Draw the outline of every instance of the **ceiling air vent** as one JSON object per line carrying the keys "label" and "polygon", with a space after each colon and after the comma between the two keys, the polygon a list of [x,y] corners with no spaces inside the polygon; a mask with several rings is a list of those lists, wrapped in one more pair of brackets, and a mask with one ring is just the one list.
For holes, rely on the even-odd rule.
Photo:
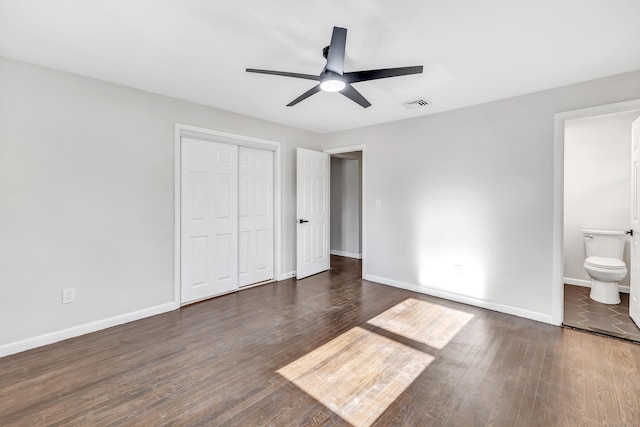
{"label": "ceiling air vent", "polygon": [[413,100],[402,103],[406,108],[413,109],[422,108],[427,106],[431,104],[430,102],[423,98],[419,98]]}

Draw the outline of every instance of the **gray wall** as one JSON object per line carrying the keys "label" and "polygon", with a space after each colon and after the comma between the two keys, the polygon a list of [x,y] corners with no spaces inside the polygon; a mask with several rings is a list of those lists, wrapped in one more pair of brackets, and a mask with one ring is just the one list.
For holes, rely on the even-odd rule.
{"label": "gray wall", "polygon": [[[470,298],[544,320],[551,316],[554,113],[640,98],[640,71],[410,120],[321,135],[62,72],[0,58],[0,285],[0,346],[9,343],[173,302],[174,194],[174,122],[282,141],[282,154],[282,272],[292,271],[295,264],[295,146],[316,149],[366,144],[367,174],[367,255],[365,275],[377,280]],[[61,288],[75,287],[77,303],[61,305]],[[462,265],[462,274],[455,274],[455,264]]]}
{"label": "gray wall", "polygon": [[[565,125],[564,176],[564,274],[565,278],[591,281],[583,267],[585,252],[582,229],[598,229],[625,230],[630,228],[631,138],[631,123],[640,116],[640,111],[636,111],[567,121]],[[625,253],[625,261],[629,267],[628,243]],[[629,275],[620,284],[629,286]]]}
{"label": "gray wall", "polygon": [[[554,186],[554,113],[640,98],[640,72],[634,72],[424,117],[324,135],[323,149],[366,143],[366,198],[367,238],[365,276],[387,283],[457,297],[517,314],[550,322],[552,314],[553,206]],[[461,274],[456,273],[456,264],[462,266]],[[381,207],[375,207],[375,199],[381,200]]]}
{"label": "gray wall", "polygon": [[348,158],[336,156],[331,156],[331,202],[330,247],[332,252],[342,256],[361,257],[361,202],[360,161],[358,152],[358,158]]}
{"label": "gray wall", "polygon": [[[0,345],[94,322],[172,302],[174,297],[174,126],[176,122],[279,141],[282,145],[282,273],[295,270],[295,147],[321,148],[317,134],[92,79],[0,58],[0,285]],[[76,288],[76,303],[61,305],[61,288]]]}

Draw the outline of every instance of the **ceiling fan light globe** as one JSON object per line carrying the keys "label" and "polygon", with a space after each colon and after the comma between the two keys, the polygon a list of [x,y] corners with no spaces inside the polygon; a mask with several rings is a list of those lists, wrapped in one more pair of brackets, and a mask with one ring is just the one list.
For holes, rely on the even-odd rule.
{"label": "ceiling fan light globe", "polygon": [[321,90],[328,92],[336,92],[340,91],[345,88],[345,83],[343,80],[337,79],[328,79],[323,81],[322,81],[320,85]]}

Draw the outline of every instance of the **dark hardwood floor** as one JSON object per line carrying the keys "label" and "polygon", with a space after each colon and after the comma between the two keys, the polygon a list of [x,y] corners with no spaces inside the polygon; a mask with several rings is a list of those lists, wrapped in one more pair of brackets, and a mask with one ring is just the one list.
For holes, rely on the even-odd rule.
{"label": "dark hardwood floor", "polygon": [[171,312],[0,359],[0,425],[160,425],[297,426],[301,425],[452,426],[627,426],[640,425],[640,344],[552,326],[361,280],[359,260],[332,257],[332,270],[298,282],[290,280],[241,291]]}

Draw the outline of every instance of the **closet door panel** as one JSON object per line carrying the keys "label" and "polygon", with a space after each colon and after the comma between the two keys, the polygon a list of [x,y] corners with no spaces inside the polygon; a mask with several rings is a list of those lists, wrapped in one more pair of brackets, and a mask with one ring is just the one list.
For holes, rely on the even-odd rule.
{"label": "closet door panel", "polygon": [[238,146],[186,138],[182,138],[181,160],[181,300],[183,304],[203,299],[237,289],[238,285],[237,273],[238,211]]}
{"label": "closet door panel", "polygon": [[244,267],[239,272],[239,286],[244,286],[268,280],[273,279],[273,242],[274,238],[273,193],[273,152],[269,151],[244,147],[239,147],[239,195],[240,205],[238,222],[240,235],[245,239],[241,244],[241,249],[239,253],[239,264]]}

